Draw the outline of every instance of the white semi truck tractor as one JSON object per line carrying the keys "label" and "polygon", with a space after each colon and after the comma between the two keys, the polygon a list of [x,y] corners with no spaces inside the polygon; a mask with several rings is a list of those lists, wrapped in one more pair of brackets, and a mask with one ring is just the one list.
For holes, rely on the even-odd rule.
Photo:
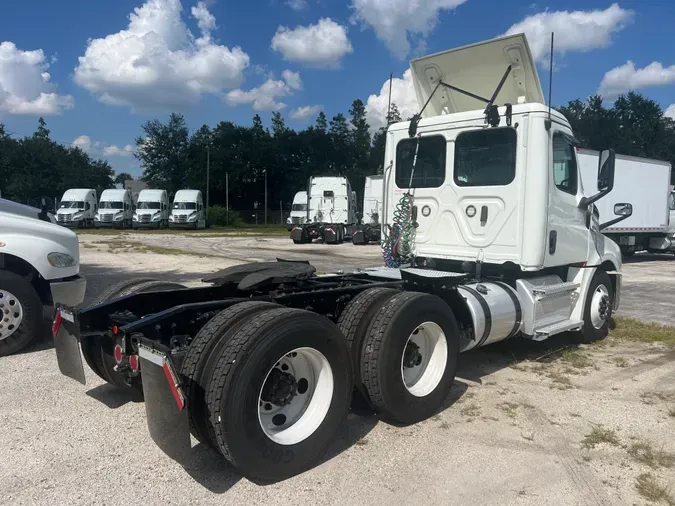
{"label": "white semi truck tractor", "polygon": [[164,452],[179,461],[190,453],[190,435],[219,452],[247,478],[265,482],[283,480],[319,463],[347,416],[355,387],[377,412],[402,424],[414,424],[437,413],[445,403],[464,352],[506,339],[543,340],[570,331],[583,343],[605,338],[612,314],[619,306],[621,283],[620,248],[600,231],[632,214],[630,202],[616,202],[611,216],[598,215],[593,202],[612,195],[615,155],[610,149],[599,154],[597,194],[583,195],[573,132],[564,116],[547,108],[526,38],[521,33],[413,60],[412,76],[421,110],[412,120],[391,125],[387,130],[384,166],[383,251],[385,265],[344,273],[319,275],[310,263],[282,260],[233,266],[203,279],[205,287],[188,288],[168,287],[161,281],[112,287],[95,305],[82,311],[63,305],[53,324],[59,369],[69,377],[85,383],[81,354],[114,358],[104,363],[86,360],[98,375],[121,387],[144,392],[149,434]]}

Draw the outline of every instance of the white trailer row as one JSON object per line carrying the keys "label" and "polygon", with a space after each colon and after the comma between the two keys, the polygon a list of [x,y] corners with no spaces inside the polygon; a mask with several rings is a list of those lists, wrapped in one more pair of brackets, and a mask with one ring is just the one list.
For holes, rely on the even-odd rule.
{"label": "white trailer row", "polygon": [[69,189],[63,195],[56,217],[57,224],[73,228],[103,227],[114,228],[205,228],[206,222],[206,212],[201,191],[190,189],[179,190],[173,197],[173,206],[170,206],[167,190],[151,189],[140,190],[135,206],[129,189],[107,189],[102,192],[99,201],[94,189]]}

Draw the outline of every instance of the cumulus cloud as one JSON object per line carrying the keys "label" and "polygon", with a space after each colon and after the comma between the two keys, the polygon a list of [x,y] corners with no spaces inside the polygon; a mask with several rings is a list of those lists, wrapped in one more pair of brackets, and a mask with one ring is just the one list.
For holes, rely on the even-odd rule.
{"label": "cumulus cloud", "polygon": [[[419,112],[419,108],[414,89],[411,70],[407,69],[404,73],[402,78],[392,78],[391,97],[392,104],[396,104],[403,121]],[[387,124],[387,114],[389,103],[389,80],[386,80],[381,87],[379,94],[372,94],[367,98],[366,109],[367,119],[372,131],[373,132]]]}
{"label": "cumulus cloud", "polygon": [[75,82],[98,97],[101,102],[112,105],[130,106],[132,110],[168,109],[174,107],[197,104],[203,95],[220,93],[224,90],[240,86],[244,79],[243,72],[249,65],[249,56],[239,47],[230,48],[216,43],[211,37],[211,32],[216,26],[215,18],[209,11],[205,3],[200,1],[191,11],[192,17],[196,19],[202,35],[196,38],[182,20],[182,6],[180,0],[148,0],[130,14],[128,28],[102,38],[90,40],[75,70]]}
{"label": "cumulus cloud", "polygon": [[571,51],[577,51],[586,52],[594,49],[605,48],[611,45],[613,35],[626,27],[633,18],[635,12],[621,8],[618,4],[614,3],[605,10],[567,11],[541,12],[527,17],[512,26],[507,30],[506,35],[521,33],[525,33],[532,52],[533,58],[537,61],[546,64],[550,56],[550,42],[551,32],[554,32],[554,51],[561,54]]}
{"label": "cumulus cloud", "polygon": [[240,89],[233,90],[227,93],[225,99],[229,106],[235,106],[250,103],[255,111],[273,111],[282,109],[286,107],[285,103],[276,101],[277,97],[283,97],[292,95],[294,91],[302,89],[302,82],[299,73],[288,70],[284,70],[282,73],[283,80],[277,80],[272,77],[268,79],[260,86],[247,91]]}
{"label": "cumulus cloud", "polygon": [[347,28],[335,22],[329,18],[321,18],[316,25],[299,26],[293,29],[283,26],[279,26],[271,42],[271,49],[280,52],[285,60],[301,62],[310,67],[323,68],[339,68],[341,59],[347,54],[353,52],[353,48],[347,36]]}
{"label": "cumulus cloud", "polygon": [[92,156],[101,156],[101,154],[105,157],[131,157],[134,153],[134,147],[128,144],[123,147],[119,147],[115,145],[106,145],[100,141],[93,141],[88,135],[81,135],[75,139],[71,145],[73,147],[79,148]]}
{"label": "cumulus cloud", "polygon": [[289,7],[294,10],[296,11],[300,11],[307,7],[307,3],[306,0],[290,0],[286,2]]}
{"label": "cumulus cloud", "polygon": [[664,114],[665,116],[675,120],[675,103],[673,104],[671,104],[666,110]]}
{"label": "cumulus cloud", "polygon": [[56,85],[50,82],[50,73],[46,71],[50,65],[41,49],[26,51],[17,48],[14,43],[7,41],[0,43],[0,112],[18,115],[39,115],[44,116],[61,114],[66,109],[74,107],[74,98],[70,95],[63,95],[56,93]]}
{"label": "cumulus cloud", "polygon": [[290,118],[297,120],[306,120],[317,115],[323,109],[323,105],[314,105],[310,106],[302,106],[292,110],[290,114]]}
{"label": "cumulus cloud", "polygon": [[654,62],[643,68],[636,68],[633,62],[629,60],[623,65],[613,68],[604,75],[599,88],[599,92],[604,96],[616,96],[622,93],[648,87],[669,85],[675,83],[675,64],[664,68],[660,62]]}
{"label": "cumulus cloud", "polygon": [[350,21],[354,24],[359,23],[372,27],[379,39],[383,41],[394,55],[400,59],[404,59],[411,52],[410,39],[414,40],[418,46],[424,46],[424,39],[436,26],[441,11],[455,9],[467,0],[353,0],[350,7],[355,11]]}

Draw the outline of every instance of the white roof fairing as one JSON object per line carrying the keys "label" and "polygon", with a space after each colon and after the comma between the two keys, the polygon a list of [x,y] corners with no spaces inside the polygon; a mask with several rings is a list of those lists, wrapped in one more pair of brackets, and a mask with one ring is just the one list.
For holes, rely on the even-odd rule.
{"label": "white roof fairing", "polygon": [[[524,103],[545,103],[544,97],[535,64],[526,38],[524,34],[515,34],[453,49],[412,60],[410,64],[415,91],[420,108],[425,104],[440,81],[489,100],[498,86],[507,69],[511,65],[511,70],[495,100],[495,105],[501,106],[507,103],[518,104],[519,97],[524,97]],[[441,85],[423,112],[422,117],[430,117],[485,108],[487,103]]]}

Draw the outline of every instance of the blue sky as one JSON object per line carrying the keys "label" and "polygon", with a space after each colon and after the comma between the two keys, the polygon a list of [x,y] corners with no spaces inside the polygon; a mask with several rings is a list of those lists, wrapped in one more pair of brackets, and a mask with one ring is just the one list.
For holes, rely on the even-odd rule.
{"label": "blue sky", "polygon": [[[675,13],[675,2],[664,0],[609,2],[592,0],[537,3],[489,0],[257,0],[240,1],[118,0],[111,2],[24,0],[0,16],[0,123],[19,137],[34,132],[38,116],[44,116],[55,140],[69,145],[75,142],[94,156],[107,158],[117,171],[141,172],[131,153],[143,122],[154,117],[163,119],[172,111],[184,113],[192,129],[226,120],[247,124],[257,112],[268,122],[272,110],[280,109],[290,127],[301,128],[314,120],[319,109],[330,117],[339,112],[346,113],[355,97],[367,103],[370,122],[376,128],[386,108],[386,93],[380,95],[391,71],[395,75],[393,98],[404,111],[414,112],[417,106],[406,70],[412,57],[489,39],[510,31],[525,31],[537,61],[543,62],[550,31],[555,30],[557,46],[553,96],[555,105],[602,90],[608,97],[634,88],[659,102],[666,111],[675,101],[675,32],[671,29]],[[542,87],[548,91],[548,70],[539,65]],[[675,105],[668,112],[675,115]]]}

